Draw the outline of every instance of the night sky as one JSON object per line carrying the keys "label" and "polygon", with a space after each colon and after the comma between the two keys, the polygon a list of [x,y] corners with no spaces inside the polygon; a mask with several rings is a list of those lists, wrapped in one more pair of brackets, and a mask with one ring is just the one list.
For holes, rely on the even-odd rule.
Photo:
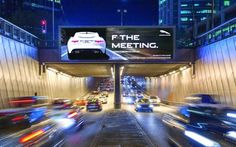
{"label": "night sky", "polygon": [[121,17],[120,19],[121,14],[117,12],[117,9],[127,9],[128,13],[125,14],[124,19],[124,25],[157,25],[158,23],[158,0],[62,0],[63,8],[65,13],[65,17],[68,23],[68,25],[88,25],[92,26],[95,25],[99,26],[114,25],[120,25],[120,23]]}

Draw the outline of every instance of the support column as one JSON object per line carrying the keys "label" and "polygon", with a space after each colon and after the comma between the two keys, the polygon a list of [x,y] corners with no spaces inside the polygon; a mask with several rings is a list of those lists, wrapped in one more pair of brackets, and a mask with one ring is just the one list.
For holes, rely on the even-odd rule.
{"label": "support column", "polygon": [[121,107],[121,102],[120,87],[120,65],[118,64],[114,64],[114,88],[115,86],[114,91],[114,99],[115,97],[114,104],[114,108],[116,109],[120,109]]}

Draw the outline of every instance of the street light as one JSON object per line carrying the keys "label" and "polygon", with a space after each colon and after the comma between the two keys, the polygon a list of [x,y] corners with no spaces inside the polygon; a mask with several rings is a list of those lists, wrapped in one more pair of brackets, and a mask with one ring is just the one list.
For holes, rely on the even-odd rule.
{"label": "street light", "polygon": [[121,10],[123,9],[117,9],[117,12],[120,13],[121,17],[120,21],[121,19],[121,26],[123,26],[124,22],[124,14],[128,12],[127,11],[126,9]]}
{"label": "street light", "polygon": [[55,8],[54,4],[54,0],[52,0],[52,37],[53,45],[54,47],[54,43],[55,37],[54,39],[55,35],[55,34],[54,30],[55,32],[54,28],[55,18],[54,6]]}

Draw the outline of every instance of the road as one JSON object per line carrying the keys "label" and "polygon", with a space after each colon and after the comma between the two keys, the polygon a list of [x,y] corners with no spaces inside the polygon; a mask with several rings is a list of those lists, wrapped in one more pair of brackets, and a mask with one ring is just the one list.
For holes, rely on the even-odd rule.
{"label": "road", "polygon": [[[173,111],[173,108],[168,107],[164,106],[159,106],[155,107],[153,113],[146,113],[138,112],[134,111],[134,105],[129,105],[123,104],[121,110],[113,110],[114,101],[113,94],[109,94],[108,104],[104,104],[103,111],[99,112],[84,112],[85,114],[86,125],[82,130],[77,133],[72,135],[68,135],[66,141],[66,146],[70,147],[73,146],[94,147],[107,146],[125,146],[134,147],[153,146],[168,147],[166,136],[165,129],[161,121],[161,118],[164,113]],[[139,143],[138,145],[134,143]]]}
{"label": "road", "polygon": [[[146,113],[138,112],[134,111],[134,105],[122,104],[122,109],[118,110],[113,110],[114,104],[114,93],[109,93],[108,103],[103,105],[103,110],[100,112],[86,112],[85,108],[81,111],[84,115],[85,124],[83,128],[75,133],[70,133],[66,134],[64,147],[75,147],[79,146],[84,147],[106,147],[110,146],[119,147],[154,147],[161,146],[168,147],[166,140],[166,132],[161,120],[163,113],[171,112],[175,109],[165,106],[159,106],[155,107],[153,113]],[[14,136],[20,136],[26,132],[34,130],[38,126],[42,126],[47,123],[50,119],[48,119],[37,124],[27,129],[18,132],[11,135]],[[51,119],[53,114],[60,113],[66,113],[71,110],[60,110],[55,112],[51,111]],[[7,143],[12,136],[4,136],[6,137],[1,138],[2,142]],[[88,97],[89,94],[84,96]],[[59,139],[55,142],[60,141]]]}

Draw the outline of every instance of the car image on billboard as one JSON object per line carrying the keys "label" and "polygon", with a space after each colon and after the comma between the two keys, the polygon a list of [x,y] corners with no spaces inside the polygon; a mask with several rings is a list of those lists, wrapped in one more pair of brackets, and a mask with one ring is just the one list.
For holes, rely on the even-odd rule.
{"label": "car image on billboard", "polygon": [[61,57],[61,61],[90,60],[115,60],[119,61],[126,60],[147,60],[172,59],[174,50],[174,35],[175,35],[173,27],[110,27],[60,27]]}

